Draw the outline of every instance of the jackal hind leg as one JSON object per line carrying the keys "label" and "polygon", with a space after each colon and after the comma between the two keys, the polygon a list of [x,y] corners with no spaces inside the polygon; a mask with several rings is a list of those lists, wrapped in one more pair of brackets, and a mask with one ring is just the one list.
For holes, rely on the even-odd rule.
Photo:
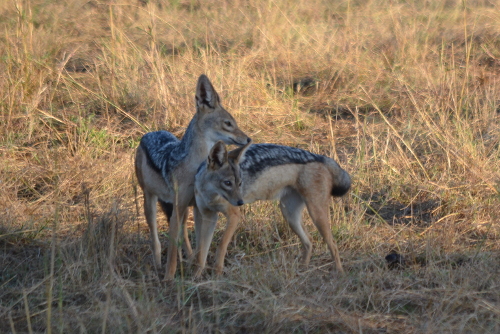
{"label": "jackal hind leg", "polygon": [[[186,223],[188,215],[186,215],[188,214],[184,215],[183,228],[183,233],[184,237],[183,248],[185,252],[187,257],[190,258],[192,257],[192,249],[188,234],[187,225]],[[159,200],[162,210],[165,214],[170,225],[170,222],[173,211],[173,205],[172,203],[168,203],[161,200]]]}
{"label": "jackal hind leg", "polygon": [[317,193],[314,199],[308,200],[306,196],[306,205],[310,216],[313,222],[326,243],[331,254],[332,258],[335,262],[336,268],[340,273],[344,272],[341,261],[337,245],[334,239],[332,234],[329,216],[329,194],[319,197]]}
{"label": "jackal hind leg", "polygon": [[309,264],[312,253],[312,243],[309,234],[304,228],[302,221],[302,213],[305,206],[305,203],[301,195],[296,190],[289,190],[280,200],[280,209],[286,221],[294,232],[299,238],[302,244],[302,257],[301,261],[304,266],[308,266]]}
{"label": "jackal hind leg", "polygon": [[156,204],[158,200],[157,196],[147,191],[144,191],[144,210],[147,223],[149,227],[150,233],[150,238],[152,243],[154,262],[155,266],[157,269],[161,268],[161,247],[158,235],[157,222],[157,208]]}
{"label": "jackal hind leg", "polygon": [[229,206],[225,213],[227,225],[225,230],[221,241],[217,249],[216,256],[215,267],[216,275],[220,275],[223,273],[224,261],[227,252],[227,248],[232,239],[237,227],[240,220],[241,214],[241,208],[233,206]]}

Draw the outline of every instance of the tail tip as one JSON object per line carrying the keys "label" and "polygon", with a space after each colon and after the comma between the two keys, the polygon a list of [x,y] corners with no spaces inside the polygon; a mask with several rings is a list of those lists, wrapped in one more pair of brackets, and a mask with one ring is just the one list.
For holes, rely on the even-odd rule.
{"label": "tail tip", "polygon": [[348,173],[344,171],[343,175],[342,176],[339,181],[333,186],[331,191],[331,195],[336,197],[340,197],[346,194],[349,190],[351,186],[351,179]]}

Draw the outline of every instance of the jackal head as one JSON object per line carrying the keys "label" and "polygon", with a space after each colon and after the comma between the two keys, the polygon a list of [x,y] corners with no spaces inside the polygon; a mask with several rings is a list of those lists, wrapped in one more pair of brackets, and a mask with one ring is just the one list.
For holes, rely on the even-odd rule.
{"label": "jackal head", "polygon": [[251,140],[244,132],[240,130],[235,120],[230,113],[223,108],[220,102],[220,98],[207,76],[201,75],[198,80],[195,96],[199,130],[205,133],[208,142],[214,143],[220,140],[227,144],[232,144],[240,146],[247,144]]}
{"label": "jackal head", "polygon": [[205,169],[201,169],[196,176],[196,191],[195,189],[197,203],[200,207],[204,206],[209,208],[214,211],[223,211],[217,208],[218,205],[224,205],[224,201],[220,199],[224,199],[234,206],[240,206],[244,204],[241,189],[241,179],[239,165],[239,160],[250,145],[251,141],[244,146],[232,151],[228,153],[225,145],[222,141],[218,141],[212,148],[207,160]]}

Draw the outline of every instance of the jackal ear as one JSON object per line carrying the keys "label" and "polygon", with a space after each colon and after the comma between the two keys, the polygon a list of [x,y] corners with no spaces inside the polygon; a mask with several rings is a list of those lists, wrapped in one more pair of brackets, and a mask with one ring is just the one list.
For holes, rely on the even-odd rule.
{"label": "jackal ear", "polygon": [[212,148],[209,154],[208,159],[208,168],[214,170],[216,170],[223,166],[228,160],[228,155],[227,151],[226,146],[223,141],[218,141]]}
{"label": "jackal ear", "polygon": [[235,164],[240,164],[244,161],[244,157],[245,153],[250,146],[253,142],[251,139],[247,144],[243,146],[233,150],[228,153],[228,159],[230,160]]}
{"label": "jackal ear", "polygon": [[212,109],[216,108],[220,103],[220,99],[218,95],[210,81],[206,75],[202,74],[198,80],[195,97],[197,110],[203,110],[202,106],[207,106]]}

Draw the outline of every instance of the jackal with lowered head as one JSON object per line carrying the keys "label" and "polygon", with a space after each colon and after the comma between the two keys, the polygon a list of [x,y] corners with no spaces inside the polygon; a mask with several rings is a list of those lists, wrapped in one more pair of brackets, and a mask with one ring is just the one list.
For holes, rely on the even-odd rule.
{"label": "jackal with lowered head", "polygon": [[[271,144],[254,144],[242,147],[225,154],[217,154],[218,149],[214,147],[211,151],[208,162],[201,166],[195,178],[195,195],[197,205],[195,219],[195,225],[197,241],[196,260],[198,267],[195,276],[199,276],[204,268],[209,247],[217,219],[217,212],[222,212],[227,218],[227,227],[217,250],[215,268],[217,275],[222,273],[227,247],[236,229],[240,216],[240,208],[234,205],[246,204],[261,200],[280,200],[279,205],[284,218],[299,238],[303,247],[302,262],[306,267],[309,263],[312,253],[312,245],[310,237],[302,224],[302,213],[305,206],[312,220],[326,243],[339,273],[343,271],[338,249],[331,232],[329,212],[330,196],[341,196],[347,193],[351,185],[351,177],[333,159],[301,149]],[[224,168],[211,168],[211,160],[220,159],[219,166],[229,166],[234,178],[230,183],[219,182],[218,174],[224,173]],[[224,146],[221,142],[216,145]]]}
{"label": "jackal with lowered head", "polygon": [[159,202],[169,221],[169,245],[167,255],[167,263],[165,279],[172,279],[175,274],[177,263],[177,249],[181,236],[181,231],[184,231],[185,247],[189,257],[192,253],[185,226],[188,206],[194,205],[194,188],[195,174],[201,163],[205,161],[210,150],[218,140],[227,144],[244,145],[250,142],[250,138],[239,128],[234,118],[222,107],[219,96],[206,76],[202,74],[198,80],[195,96],[196,112],[181,140],[177,139],[174,135],[166,131],[158,131],[145,134],[142,138],[136,152],[135,163],[135,169],[139,184],[144,193],[144,211],[150,230],[155,266],[161,268],[161,248],[158,236],[156,216],[156,203]]}

